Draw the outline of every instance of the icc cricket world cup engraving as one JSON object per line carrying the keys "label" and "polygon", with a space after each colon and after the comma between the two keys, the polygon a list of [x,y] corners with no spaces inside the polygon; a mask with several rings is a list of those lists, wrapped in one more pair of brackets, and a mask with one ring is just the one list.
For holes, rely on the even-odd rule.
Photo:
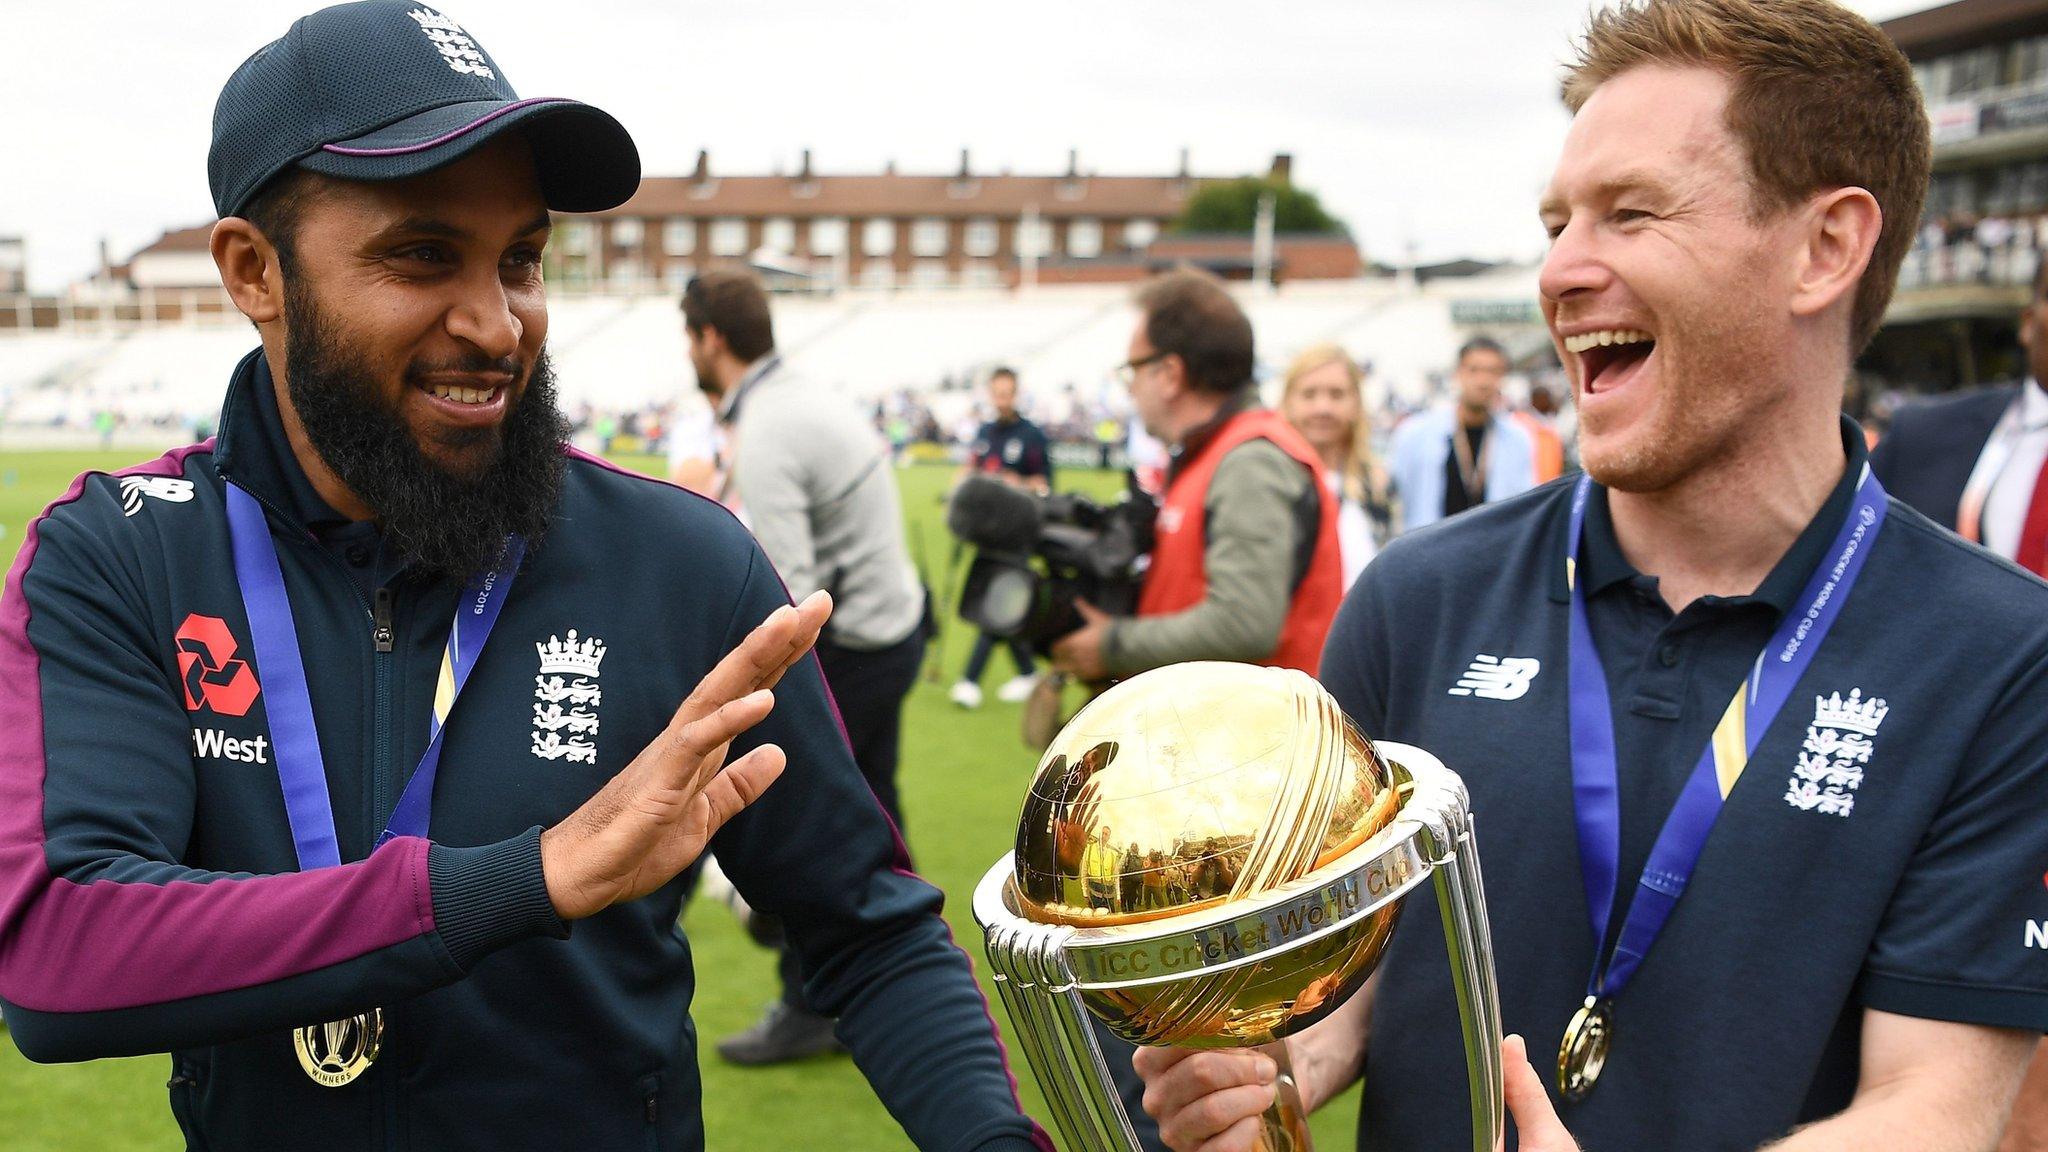
{"label": "icc cricket world cup engraving", "polygon": [[[1047,750],[1023,806],[1015,852],[996,863],[978,885],[973,902],[999,990],[1067,1148],[1080,1152],[1131,1152],[1136,1141],[1088,1022],[1091,1015],[1136,1044],[1209,1048],[1268,1045],[1322,1019],[1362,986],[1383,954],[1406,900],[1427,883],[1434,891],[1449,949],[1470,1075],[1474,1152],[1492,1152],[1504,1121],[1498,997],[1468,800],[1460,780],[1420,748],[1366,741],[1313,679],[1296,671],[1223,663],[1191,663],[1151,671],[1115,686],[1078,713]],[[1279,1099],[1262,1120],[1261,1152],[1308,1152],[1308,1129],[1282,1054]]]}

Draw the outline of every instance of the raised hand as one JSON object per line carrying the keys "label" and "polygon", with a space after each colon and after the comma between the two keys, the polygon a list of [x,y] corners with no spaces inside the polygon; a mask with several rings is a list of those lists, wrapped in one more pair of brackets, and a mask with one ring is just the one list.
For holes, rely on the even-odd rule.
{"label": "raised hand", "polygon": [[683,701],[664,732],[574,813],[541,835],[541,856],[549,897],[563,920],[579,919],[655,891],[696,860],[719,827],[760,796],[782,771],[787,758],[779,747],[764,744],[728,766],[724,763],[731,741],[770,714],[775,683],[812,647],[832,609],[830,597],[817,591],[800,605],[779,607],[714,668]]}

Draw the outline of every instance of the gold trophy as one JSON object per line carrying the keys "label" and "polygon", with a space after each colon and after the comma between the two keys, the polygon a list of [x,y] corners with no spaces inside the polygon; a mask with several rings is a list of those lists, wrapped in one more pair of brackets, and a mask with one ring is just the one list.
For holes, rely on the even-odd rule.
{"label": "gold trophy", "polygon": [[1023,808],[1014,854],[995,863],[973,896],[997,986],[1069,1152],[1131,1152],[1137,1142],[1088,1022],[1090,1013],[1117,1035],[1139,1045],[1215,1048],[1268,1045],[1280,1064],[1278,1100],[1263,1118],[1262,1152],[1307,1152],[1310,1137],[1280,1039],[1325,1017],[1363,984],[1383,954],[1407,896],[1427,882],[1434,888],[1449,948],[1469,1070],[1474,1152],[1491,1152],[1502,1134],[1503,1109],[1498,995],[1467,794],[1459,778],[1419,748],[1366,741],[1316,681],[1297,671],[1201,661],[1147,672],[1110,688],[1069,721],[1044,754]]}

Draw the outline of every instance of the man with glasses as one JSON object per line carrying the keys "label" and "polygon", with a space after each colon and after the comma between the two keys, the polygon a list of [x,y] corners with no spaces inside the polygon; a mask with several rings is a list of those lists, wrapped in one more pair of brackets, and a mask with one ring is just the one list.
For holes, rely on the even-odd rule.
{"label": "man with glasses", "polygon": [[1103,680],[1189,660],[1229,660],[1313,670],[1342,593],[1333,504],[1324,498],[1315,451],[1277,414],[1260,406],[1253,374],[1253,333],[1244,313],[1215,277],[1186,268],[1148,282],[1135,297],[1141,314],[1120,373],[1146,431],[1171,446],[1167,488],[1156,527],[1156,544],[1135,619],[1114,620],[1084,604],[1086,625],[1053,645],[1054,665],[1085,680]]}
{"label": "man with glasses", "polygon": [[[1145,429],[1171,448],[1155,546],[1135,618],[1113,619],[1083,603],[1084,626],[1053,644],[1054,666],[1086,680],[1098,681],[1190,660],[1227,660],[1297,668],[1312,673],[1342,593],[1334,501],[1326,495],[1315,450],[1278,414],[1259,405],[1255,380],[1253,334],[1248,318],[1216,278],[1187,268],[1158,277],[1141,288],[1135,299],[1140,312],[1120,374]],[[1156,1127],[1138,1103],[1143,1088],[1131,1066],[1132,1048],[1098,1027],[1113,1074],[1146,1147],[1159,1148]]]}

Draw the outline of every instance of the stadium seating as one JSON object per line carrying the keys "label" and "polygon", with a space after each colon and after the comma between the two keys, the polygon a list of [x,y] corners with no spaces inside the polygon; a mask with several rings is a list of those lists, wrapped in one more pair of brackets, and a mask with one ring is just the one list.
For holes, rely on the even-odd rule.
{"label": "stadium seating", "polygon": [[[1073,286],[1030,291],[849,293],[833,297],[778,297],[774,305],[778,340],[788,359],[814,377],[863,399],[961,390],[997,363],[1018,368],[1031,391],[1065,392],[1122,406],[1110,373],[1125,357],[1133,317],[1126,286]],[[231,366],[257,341],[246,323],[0,334],[0,428],[16,439],[37,430],[89,430],[98,411],[113,410],[129,426],[184,428],[210,424]],[[1373,405],[1412,405],[1428,398],[1431,374],[1442,371],[1461,334],[1451,321],[1452,298],[1534,298],[1533,274],[1524,270],[1414,290],[1385,280],[1308,284],[1244,296],[1267,375],[1278,374],[1293,354],[1311,343],[1334,339],[1374,366]],[[694,382],[674,296],[562,296],[552,301],[549,344],[566,406],[628,412],[658,406],[688,392]]]}

